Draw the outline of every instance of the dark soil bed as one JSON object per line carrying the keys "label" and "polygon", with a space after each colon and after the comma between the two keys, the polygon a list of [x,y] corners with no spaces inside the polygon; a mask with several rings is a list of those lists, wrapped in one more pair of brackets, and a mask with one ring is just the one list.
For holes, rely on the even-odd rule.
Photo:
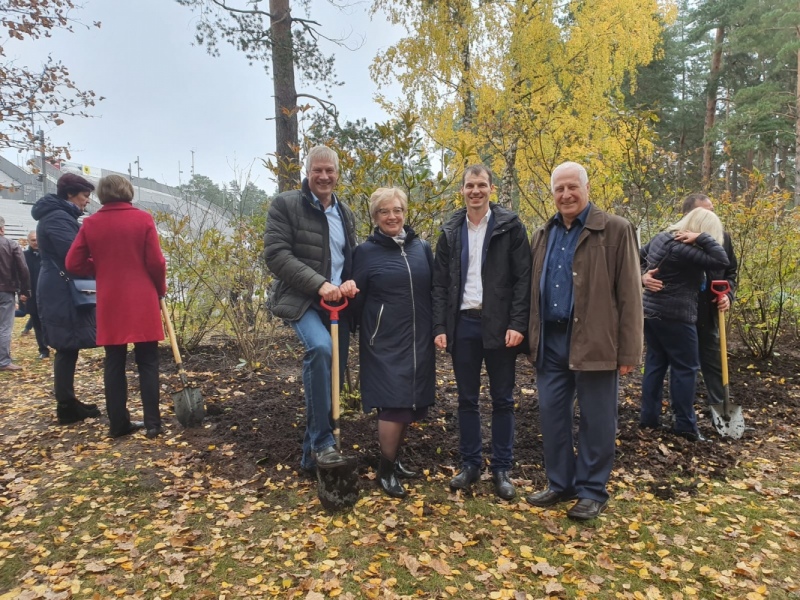
{"label": "dark soil bed", "polygon": [[[299,469],[305,414],[301,375],[302,349],[290,330],[281,328],[269,365],[255,374],[236,370],[236,350],[224,344],[205,347],[185,359],[193,380],[201,386],[209,410],[204,428],[184,431],[184,438],[195,448],[198,458],[236,480],[260,476],[276,478],[295,477]],[[732,399],[744,405],[748,430],[741,440],[720,439],[702,408],[705,389],[699,384],[697,408],[701,432],[712,441],[693,443],[666,433],[638,430],[641,370],[622,378],[616,467],[619,473],[647,482],[657,496],[672,493],[662,484],[673,475],[721,477],[763,440],[798,427],[797,353],[783,349],[782,355],[767,361],[755,361],[743,349],[731,349],[729,360]],[[459,464],[456,389],[449,356],[441,352],[437,357],[437,401],[426,420],[411,427],[403,461],[414,467],[451,474]],[[524,356],[517,363],[515,468],[512,475],[540,486],[545,482],[534,372]],[[346,409],[342,418],[342,444],[346,453],[357,456],[359,471],[363,474],[377,465],[376,421],[373,415],[366,415],[359,409]],[[487,398],[483,412],[484,456],[490,455],[490,403]],[[357,383],[357,342],[352,343],[350,357],[350,380]],[[165,356],[162,364],[168,365],[170,358]]]}

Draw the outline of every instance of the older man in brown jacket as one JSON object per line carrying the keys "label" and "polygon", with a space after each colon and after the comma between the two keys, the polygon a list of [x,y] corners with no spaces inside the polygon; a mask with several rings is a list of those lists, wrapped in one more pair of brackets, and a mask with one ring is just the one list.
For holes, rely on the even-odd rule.
{"label": "older man in brown jacket", "polygon": [[[628,373],[641,361],[643,339],[643,311],[637,240],[634,228],[625,219],[605,213],[590,203],[588,175],[581,165],[567,161],[552,172],[551,185],[558,213],[535,233],[532,240],[532,288],[529,333],[531,360],[536,367],[546,471],[550,487],[527,497],[529,504],[544,507],[575,499],[579,499],[567,512],[568,517],[578,520],[589,520],[601,515],[608,502],[607,483],[614,463],[619,377]],[[576,457],[573,447],[572,421],[575,394],[581,411]]]}
{"label": "older man in brown jacket", "polygon": [[5,219],[0,215],[0,371],[16,371],[22,368],[11,361],[10,346],[15,310],[15,294],[20,291],[20,300],[24,301],[30,293],[30,281],[29,272],[21,248],[18,243],[5,237]]}

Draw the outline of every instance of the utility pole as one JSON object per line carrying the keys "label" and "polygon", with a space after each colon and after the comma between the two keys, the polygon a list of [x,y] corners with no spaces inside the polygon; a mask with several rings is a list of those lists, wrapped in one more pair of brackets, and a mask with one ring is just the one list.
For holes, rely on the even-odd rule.
{"label": "utility pole", "polygon": [[47,176],[46,171],[45,148],[45,139],[43,130],[40,129],[38,132],[38,139],[40,143],[41,170],[42,192],[43,196],[47,194]]}
{"label": "utility pole", "polygon": [[141,184],[140,186],[141,173],[140,160],[138,154],[135,163],[137,166],[137,196],[140,201],[141,199]]}
{"label": "utility pole", "polygon": [[181,179],[182,170],[181,169],[180,161],[178,161],[178,172],[179,188],[182,184]]}
{"label": "utility pole", "polygon": [[194,157],[195,151],[193,150],[191,150],[192,159],[191,172],[193,178],[195,174],[195,168]]}

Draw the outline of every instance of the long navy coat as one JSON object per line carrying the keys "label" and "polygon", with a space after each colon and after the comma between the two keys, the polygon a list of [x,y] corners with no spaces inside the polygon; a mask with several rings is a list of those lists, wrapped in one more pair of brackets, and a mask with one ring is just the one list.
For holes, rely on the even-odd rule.
{"label": "long navy coat", "polygon": [[360,370],[362,403],[365,413],[375,408],[420,408],[433,404],[435,395],[435,351],[433,341],[432,300],[432,276],[433,256],[429,245],[417,237],[409,227],[405,227],[407,235],[403,248],[393,239],[377,231],[355,249],[353,257],[353,277],[360,291],[356,298],[360,316]]}
{"label": "long navy coat", "polygon": [[84,307],[77,309],[73,304],[68,284],[59,274],[59,269],[63,269],[67,253],[79,230],[78,218],[82,212],[76,205],[53,194],[49,194],[39,199],[30,212],[37,222],[37,236],[41,258],[41,267],[36,296],[43,334],[47,345],[57,350],[72,350],[96,347],[96,326],[95,307]]}

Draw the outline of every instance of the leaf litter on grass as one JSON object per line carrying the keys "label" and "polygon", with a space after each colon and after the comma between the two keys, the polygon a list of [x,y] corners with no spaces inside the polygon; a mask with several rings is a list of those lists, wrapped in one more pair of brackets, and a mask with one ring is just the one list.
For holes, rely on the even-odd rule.
{"label": "leaf litter on grass", "polygon": [[[487,474],[472,495],[450,494],[446,485],[458,462],[455,388],[447,356],[440,356],[436,406],[426,422],[413,426],[405,460],[425,474],[409,483],[410,497],[404,501],[387,499],[369,480],[376,461],[374,420],[353,411],[346,413],[342,431],[347,450],[357,456],[364,490],[352,512],[328,516],[317,501],[315,483],[296,474],[304,416],[297,352],[276,356],[268,367],[254,375],[237,371],[225,348],[208,348],[186,361],[194,379],[201,382],[211,415],[202,429],[182,432],[166,402],[178,384],[165,350],[162,373],[163,407],[168,434],[153,441],[138,434],[119,440],[108,440],[105,416],[68,427],[56,426],[49,361],[37,361],[30,339],[14,337],[14,349],[27,371],[0,375],[3,454],[0,460],[0,598],[573,598],[790,598],[799,594],[798,540],[797,387],[789,361],[750,369],[735,357],[730,363],[748,394],[747,419],[757,430],[745,440],[699,446],[665,435],[644,435],[635,428],[639,379],[623,380],[617,464],[612,478],[610,511],[589,525],[565,520],[562,506],[544,510],[531,507],[521,498],[544,484],[533,375],[524,361],[518,363],[520,384],[515,473],[519,497],[508,504],[494,499]],[[82,398],[102,405],[102,351],[82,352],[75,385]],[[134,417],[141,414],[135,378],[131,374],[130,407]]]}

